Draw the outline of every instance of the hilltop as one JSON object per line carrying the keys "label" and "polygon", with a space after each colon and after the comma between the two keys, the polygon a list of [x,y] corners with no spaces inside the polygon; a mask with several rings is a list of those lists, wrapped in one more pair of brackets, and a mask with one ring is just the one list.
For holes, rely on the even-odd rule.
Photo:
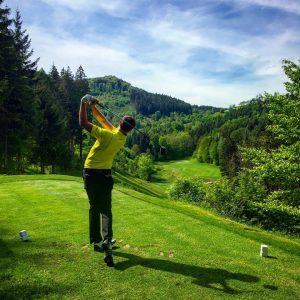
{"label": "hilltop", "polygon": [[110,105],[119,107],[123,107],[130,104],[134,107],[135,111],[145,116],[149,116],[158,112],[159,112],[161,116],[168,116],[172,113],[192,114],[192,110],[205,111],[209,110],[214,112],[223,110],[221,108],[217,108],[210,106],[202,106],[192,105],[184,101],[167,95],[155,93],[151,93],[137,87],[132,86],[131,84],[115,76],[110,75],[110,76],[92,78],[88,78],[90,93],[95,96],[103,96],[106,100],[110,100]]}

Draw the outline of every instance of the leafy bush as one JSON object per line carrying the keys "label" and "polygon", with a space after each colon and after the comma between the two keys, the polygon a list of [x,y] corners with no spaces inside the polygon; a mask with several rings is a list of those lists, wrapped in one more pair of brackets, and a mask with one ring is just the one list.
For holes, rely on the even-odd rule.
{"label": "leafy bush", "polygon": [[229,180],[225,178],[222,178],[221,180],[214,182],[207,187],[206,194],[204,200],[204,205],[214,209],[217,212],[223,215],[229,215],[234,197],[234,191],[231,184]]}
{"label": "leafy bush", "polygon": [[300,232],[300,210],[296,208],[291,207],[281,203],[278,201],[270,201],[265,203],[252,203],[253,207],[257,213],[257,223],[261,225],[264,228],[268,230],[278,230],[283,231],[288,233],[292,233],[299,234]]}
{"label": "leafy bush", "polygon": [[[185,178],[177,179],[171,186],[169,190],[169,198],[177,199],[199,204],[202,206],[212,209],[222,215],[227,216],[235,220],[244,222],[254,225],[258,225],[267,230],[278,230],[290,233],[299,233],[300,215],[300,210],[295,206],[294,208],[286,204],[291,202],[284,202],[282,198],[287,195],[286,191],[283,192],[279,191],[268,194],[267,190],[263,183],[262,179],[256,177],[249,172],[243,172],[234,181],[224,178],[208,184],[197,178]],[[288,196],[292,195],[296,199],[299,191],[289,192]]]}
{"label": "leafy bush", "polygon": [[175,181],[171,186],[168,192],[170,198],[192,202],[196,202],[198,203],[202,202],[205,196],[205,191],[204,184],[197,178],[180,178]]}
{"label": "leafy bush", "polygon": [[136,174],[139,178],[150,181],[151,177],[155,171],[153,161],[152,155],[143,153],[139,155],[138,155],[134,161],[135,161],[136,170]]}
{"label": "leafy bush", "polygon": [[300,188],[295,188],[297,189],[289,190],[281,190],[275,191],[268,195],[267,201],[270,202],[275,201],[279,203],[281,203],[287,206],[289,206],[300,209]]}

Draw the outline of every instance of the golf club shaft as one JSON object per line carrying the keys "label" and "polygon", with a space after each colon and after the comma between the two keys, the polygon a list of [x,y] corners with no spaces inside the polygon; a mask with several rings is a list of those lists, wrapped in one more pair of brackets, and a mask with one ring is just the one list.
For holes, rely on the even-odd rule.
{"label": "golf club shaft", "polygon": [[[106,107],[106,106],[99,102],[99,103],[95,105],[98,110],[100,111],[101,108],[106,110],[112,114],[117,117],[118,117],[121,121],[122,117],[112,111]],[[138,129],[134,127],[132,128],[137,131],[141,134],[145,136],[147,136],[147,135]]]}
{"label": "golf club shaft", "polygon": [[[123,118],[109,109],[103,104],[99,102],[99,99],[98,102],[95,106],[98,111],[101,112],[101,109],[104,109],[111,113],[115,116],[119,118],[120,120]],[[166,148],[164,146],[160,146],[160,151],[161,155],[166,155]],[[134,129],[144,136],[148,138],[149,138],[149,136],[138,129],[134,127],[132,128]],[[128,123],[130,126],[132,125]]]}

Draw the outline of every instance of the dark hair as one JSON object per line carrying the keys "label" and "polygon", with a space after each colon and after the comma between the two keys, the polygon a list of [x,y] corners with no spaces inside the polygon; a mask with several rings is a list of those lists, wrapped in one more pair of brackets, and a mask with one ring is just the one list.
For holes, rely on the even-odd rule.
{"label": "dark hair", "polygon": [[126,133],[127,133],[133,129],[135,127],[136,123],[134,118],[130,116],[124,116],[120,121],[120,126],[121,130],[125,132]]}

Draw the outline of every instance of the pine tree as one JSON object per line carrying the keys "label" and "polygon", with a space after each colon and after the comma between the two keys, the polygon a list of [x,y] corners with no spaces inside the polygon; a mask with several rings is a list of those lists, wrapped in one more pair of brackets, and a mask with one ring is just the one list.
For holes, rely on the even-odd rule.
{"label": "pine tree", "polygon": [[28,34],[26,34],[26,30],[22,30],[22,22],[20,13],[17,9],[16,14],[16,16],[14,20],[14,25],[15,27],[14,32],[15,48],[19,59],[21,64],[22,74],[30,78],[32,78],[34,74],[37,69],[37,64],[39,60],[39,58],[38,58],[31,62],[31,58],[33,54],[33,49],[31,49],[31,41]]}
{"label": "pine tree", "polygon": [[70,161],[71,161],[73,157],[74,151],[74,137],[73,139],[74,133],[73,135],[74,130],[72,126],[71,117],[72,119],[72,110],[71,101],[72,103],[71,97],[74,81],[74,77],[70,68],[71,67],[67,67],[67,69],[63,68],[60,73],[60,80],[58,89],[59,99],[60,102],[64,110],[64,113],[67,120],[67,126],[69,129],[69,133],[67,138],[69,151],[68,156],[65,158]]}
{"label": "pine tree", "polygon": [[58,166],[61,169],[65,169],[69,167],[68,165],[69,161],[65,159],[68,155],[67,124],[67,119],[63,110],[62,104],[58,101],[56,92],[53,88],[51,77],[46,74],[43,69],[36,73],[35,79],[36,81],[35,90],[40,102],[40,109],[42,116],[42,123],[40,127],[40,130],[35,149],[34,148],[32,161],[40,164],[41,169],[41,173],[45,173],[45,168],[51,165],[53,174]]}
{"label": "pine tree", "polygon": [[78,124],[78,110],[79,104],[81,97],[89,92],[89,86],[84,70],[81,65],[80,65],[76,72],[75,77],[75,81],[74,85],[75,87],[75,91],[74,98],[72,104],[72,117],[71,119],[73,123],[74,121],[75,135],[75,142],[79,144],[79,150],[80,162],[83,162],[83,138],[82,129]]}
{"label": "pine tree", "polygon": [[56,88],[58,88],[60,80],[60,75],[55,65],[53,63],[52,66],[50,70],[49,75],[54,84]]}
{"label": "pine tree", "polygon": [[30,49],[31,42],[25,30],[22,29],[22,23],[20,14],[17,10],[16,15],[13,23],[15,27],[13,31],[14,45],[16,52],[16,57],[17,69],[13,79],[13,88],[10,97],[10,108],[18,117],[18,124],[14,131],[14,138],[17,142],[16,148],[17,168],[18,173],[25,171],[22,162],[27,154],[31,152],[32,142],[36,137],[39,123],[38,101],[34,94],[32,77],[36,71],[38,59],[33,61],[30,60],[34,50]]}
{"label": "pine tree", "polygon": [[10,9],[6,7],[2,9],[3,0],[0,0],[0,68],[0,129],[1,127],[0,135],[0,152],[1,158],[0,171],[7,171],[8,167],[9,145],[9,136],[11,135],[11,131],[9,126],[9,122],[12,117],[7,107],[9,100],[10,93],[12,86],[11,79],[13,75],[15,67],[15,59],[16,57],[12,32],[10,28],[12,21],[9,16],[10,12]]}

